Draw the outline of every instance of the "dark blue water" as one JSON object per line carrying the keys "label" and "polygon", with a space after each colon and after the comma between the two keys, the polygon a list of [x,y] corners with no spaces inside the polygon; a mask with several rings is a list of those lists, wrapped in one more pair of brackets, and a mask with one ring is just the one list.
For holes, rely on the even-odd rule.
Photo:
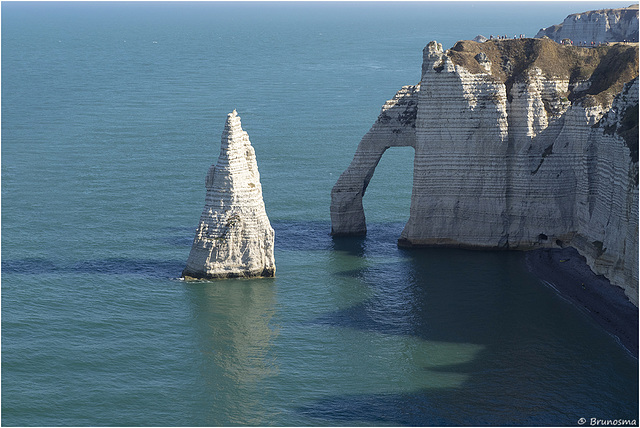
{"label": "dark blue water", "polygon": [[[422,48],[434,38],[445,46],[481,34],[534,35],[539,28],[558,23],[569,13],[628,4],[619,2],[580,3],[13,3],[2,2],[2,424],[8,426],[267,425],[575,425],[579,418],[638,419],[638,365],[611,336],[525,271],[522,254],[444,250],[402,250],[395,243],[409,214],[413,150],[391,149],[383,158],[364,199],[370,234],[365,238],[333,239],[328,235],[330,190],[383,105],[401,86],[419,82]],[[276,232],[276,279],[179,282],[204,200],[204,178],[209,165],[215,162],[226,114],[236,108],[256,150],[267,211]]]}

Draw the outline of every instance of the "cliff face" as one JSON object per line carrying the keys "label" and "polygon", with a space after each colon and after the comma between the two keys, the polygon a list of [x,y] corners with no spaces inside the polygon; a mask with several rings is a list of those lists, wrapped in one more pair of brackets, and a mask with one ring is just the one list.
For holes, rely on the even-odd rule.
{"label": "cliff face", "polygon": [[540,38],[546,36],[557,42],[567,38],[576,42],[581,41],[589,43],[611,42],[622,41],[638,42],[638,30],[639,22],[638,5],[626,8],[597,10],[569,15],[561,24],[541,29],[535,37]]}
{"label": "cliff face", "polygon": [[414,87],[405,87],[384,107],[376,123],[362,141],[350,166],[339,179],[332,192],[332,234],[366,233],[361,201],[374,168],[385,149],[395,145],[413,146],[415,150],[414,173],[410,216],[398,244],[410,246],[442,245],[476,248],[527,249],[573,245],[585,256],[595,272],[604,274],[614,283],[623,287],[630,298],[637,306],[638,262],[638,160],[637,155],[638,47],[621,45],[591,49],[561,46],[549,40],[525,39],[482,42],[460,42],[446,52],[433,41],[424,50],[421,84]]}
{"label": "cliff face", "polygon": [[237,277],[271,277],[275,275],[274,245],[274,233],[266,213],[255,154],[247,133],[242,130],[240,119],[235,110],[228,115],[222,137],[220,154],[216,164],[211,166],[205,179],[206,195],[205,204],[186,266],[182,274],[183,278],[203,278],[207,279]]}

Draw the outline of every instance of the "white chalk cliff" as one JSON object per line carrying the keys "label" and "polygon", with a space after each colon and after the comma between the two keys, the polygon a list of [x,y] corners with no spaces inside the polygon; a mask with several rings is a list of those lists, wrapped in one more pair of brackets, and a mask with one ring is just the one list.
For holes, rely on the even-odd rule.
{"label": "white chalk cliff", "polygon": [[255,153],[247,133],[242,130],[240,118],[235,110],[228,115],[222,137],[220,153],[217,163],[211,166],[205,179],[206,193],[205,206],[200,219],[186,267],[181,275],[185,278],[201,278],[206,279],[240,277],[273,277],[275,273],[274,246],[274,233],[266,213]]}
{"label": "white chalk cliff", "polygon": [[352,162],[333,187],[331,209],[332,235],[365,234],[367,229],[361,201],[377,164],[386,149],[393,146],[410,146],[415,148],[413,187],[409,219],[397,243],[407,246],[450,246],[471,248],[522,249],[573,246],[585,256],[592,269],[623,288],[633,303],[638,304],[638,53],[637,46],[621,45],[593,49],[562,46],[546,39],[491,40],[484,43],[460,42],[445,52],[440,44],[432,42],[424,49],[421,83],[415,86],[404,87],[384,106],[376,122],[359,144]]}
{"label": "white chalk cliff", "polygon": [[595,10],[568,15],[561,24],[541,29],[535,37],[540,38],[546,36],[558,42],[564,39],[571,39],[576,43],[580,41],[589,43],[614,42],[625,41],[638,42],[639,26],[639,15],[638,4],[626,8]]}

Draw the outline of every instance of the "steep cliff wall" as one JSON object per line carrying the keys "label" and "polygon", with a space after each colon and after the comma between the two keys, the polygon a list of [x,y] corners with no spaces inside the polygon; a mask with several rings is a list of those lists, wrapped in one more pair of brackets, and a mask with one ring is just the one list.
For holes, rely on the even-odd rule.
{"label": "steep cliff wall", "polygon": [[535,37],[540,38],[546,36],[557,42],[567,38],[576,42],[580,41],[590,43],[630,41],[631,42],[638,42],[638,36],[639,32],[638,5],[634,5],[627,8],[597,10],[569,15],[561,24],[541,29]]}
{"label": "steep cliff wall", "polygon": [[[385,149],[393,145],[407,145],[415,148],[414,174],[410,216],[398,244],[410,246],[442,245],[476,248],[526,249],[572,245],[582,253],[596,272],[607,275],[612,282],[623,287],[632,301],[637,304],[638,264],[638,162],[637,155],[638,55],[637,46],[619,45],[594,49],[561,46],[550,40],[525,39],[482,42],[460,42],[445,53],[439,44],[431,42],[424,51],[421,83],[409,91],[405,87],[383,110],[378,120],[359,145],[352,163],[339,179],[332,192],[332,233],[337,234],[365,233],[361,199],[374,168]],[[385,135],[402,136],[390,143]],[[386,125],[383,119],[388,116],[395,120]],[[400,117],[407,118],[399,127]]]}

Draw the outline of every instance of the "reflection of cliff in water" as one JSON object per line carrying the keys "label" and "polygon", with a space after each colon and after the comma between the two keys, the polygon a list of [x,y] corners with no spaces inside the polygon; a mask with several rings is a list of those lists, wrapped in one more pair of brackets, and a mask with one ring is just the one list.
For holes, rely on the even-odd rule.
{"label": "reflection of cliff in water", "polygon": [[275,293],[272,280],[230,280],[206,283],[196,283],[188,285],[192,289],[193,317],[197,330],[200,355],[200,371],[205,388],[201,393],[201,399],[207,408],[207,424],[223,425],[236,424],[250,425],[263,424],[266,418],[261,404],[269,393],[264,387],[263,381],[279,372],[274,359],[270,352],[272,341],[278,333],[271,324],[274,311]]}

